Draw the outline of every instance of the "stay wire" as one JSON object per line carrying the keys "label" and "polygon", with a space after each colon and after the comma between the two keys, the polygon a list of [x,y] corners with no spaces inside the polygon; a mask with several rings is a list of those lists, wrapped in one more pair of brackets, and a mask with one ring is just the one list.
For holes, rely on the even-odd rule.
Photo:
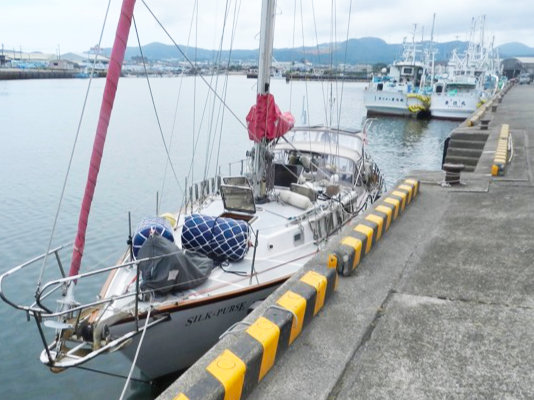
{"label": "stay wire", "polygon": [[[312,13],[314,25],[315,40],[319,64],[321,61],[318,35],[317,28],[317,23],[315,10],[314,1],[312,0],[311,3]],[[323,103],[325,116],[325,124],[328,124],[328,114],[327,97],[325,93],[325,86],[323,81],[321,81],[321,86],[323,99]],[[301,6],[301,14],[302,12],[302,4]],[[304,38],[304,30],[302,34]],[[302,14],[301,19],[303,20]],[[301,5],[303,1],[301,0]]]}
{"label": "stay wire", "polygon": [[[349,8],[347,26],[346,42],[344,56],[344,67],[347,63],[348,51],[348,46],[350,30],[351,19],[352,7],[352,0],[350,0],[349,4]],[[338,111],[338,119],[337,124],[339,128],[341,121],[341,106],[344,93],[344,81],[342,81],[341,84],[341,89]]]}
{"label": "stay wire", "polygon": [[[172,144],[174,136],[176,126],[179,104],[183,85],[184,77],[183,71],[182,71],[180,80],[180,84],[178,89],[178,93],[174,111],[173,122],[169,147],[172,148]],[[192,32],[194,13],[192,13],[186,45],[189,47]],[[165,166],[165,170],[164,172],[161,190],[163,194],[165,182],[167,174],[167,167],[168,161]],[[185,187],[184,198],[187,190]],[[158,208],[160,205],[158,203]]]}
{"label": "stay wire", "polygon": [[[304,26],[303,9],[302,0],[300,0],[300,12],[301,26],[302,44],[302,48],[304,52],[305,50],[304,30]],[[306,103],[307,115],[311,117],[309,105],[309,100],[308,83],[306,79],[305,81],[305,90],[306,96],[305,94]],[[312,6],[312,11],[313,9],[313,1],[311,2]],[[309,125],[309,121],[307,121],[308,126]],[[314,23],[315,21],[315,15],[314,17]]]}
{"label": "stay wire", "polygon": [[[190,21],[189,28],[186,45],[189,47],[194,23],[194,15],[195,17],[194,10],[191,15],[191,19]],[[187,204],[187,191],[188,189],[186,186],[183,192],[183,202],[181,206],[177,216],[177,220],[181,219],[180,218],[183,206]],[[173,125],[173,135],[174,133],[174,128],[176,123],[176,119],[179,99],[178,97],[175,109],[175,113]],[[181,91],[183,80],[183,71],[182,73],[180,87],[178,96],[179,98]],[[192,166],[190,163],[189,168],[190,168],[188,173],[186,176],[188,177],[191,171]],[[196,5],[196,1],[193,7],[193,11]],[[187,181],[185,185],[187,186]]]}
{"label": "stay wire", "polygon": [[[193,13],[195,20],[195,40],[194,61],[194,65],[193,69],[194,73],[193,82],[193,100],[192,133],[192,153],[190,167],[190,171],[192,182],[194,179],[194,172],[195,158],[198,138],[200,137],[200,133],[195,141],[196,126],[197,98],[196,100],[197,94],[197,66],[198,58],[197,60],[198,42],[198,0],[196,0],[194,7],[194,13]],[[201,120],[202,122],[203,115]]]}
{"label": "stay wire", "polygon": [[[292,48],[295,48],[296,24],[296,19],[297,11],[296,13],[297,7],[297,0],[294,0],[293,20],[292,39]],[[293,83],[291,79],[290,82],[290,87],[289,104],[289,108],[292,109],[292,101],[293,87]]]}
{"label": "stay wire", "polygon": [[[214,95],[211,103],[209,112],[211,116],[208,129],[208,143],[205,149],[205,158],[203,174],[202,175],[203,179],[207,178],[209,166],[211,158],[210,155],[212,154],[215,143],[214,138],[217,127],[217,121],[215,116],[216,102],[216,98]],[[225,9],[223,19],[223,25],[218,48],[215,59],[215,69],[212,75],[211,80],[215,79],[215,90],[217,90],[219,86],[219,75],[223,43],[226,30],[226,26],[229,10],[229,4],[228,0],[225,3]],[[208,105],[209,99],[206,99],[205,109]],[[214,119],[215,121],[215,128],[214,125]]]}
{"label": "stay wire", "polygon": [[[233,22],[231,38],[228,58],[227,65],[227,70],[229,67],[231,62],[231,58],[236,32],[241,6],[241,0],[237,0],[234,6]],[[220,112],[220,129],[219,133],[217,153],[215,165],[215,174],[217,174],[217,169],[219,164],[221,148],[222,138],[222,134],[225,116],[225,108],[223,104],[220,104],[219,108]],[[226,75],[225,84],[223,90],[224,99],[226,99],[228,87],[228,74]]]}
{"label": "stay wire", "polygon": [[40,290],[48,257],[52,244],[59,217],[59,215],[63,201],[70,172],[81,129],[83,119],[94,74],[95,66],[98,56],[110,8],[111,0],[108,0],[107,6],[98,43],[98,51],[96,51],[93,60],[93,64],[90,75],[88,85],[84,99],[81,114],[79,119],[75,137],[72,148],[61,192],[60,197],[48,243],[47,250],[46,250],[37,284],[37,292]]}
{"label": "stay wire", "polygon": [[142,49],[137,27],[135,17],[131,17],[134,24],[134,28],[136,35],[137,40],[142,61],[149,92],[155,115],[158,126],[159,131],[164,148],[170,165],[177,184],[180,190],[184,190],[178,179],[174,166],[171,159],[169,150],[164,136],[163,131],[157,110],[149,77]]}
{"label": "stay wire", "polygon": [[[142,2],[158,24],[179,52],[190,65],[194,68],[194,64],[184,52],[160,21],[147,4],[145,0],[141,0]],[[209,90],[213,92],[216,97],[220,100],[225,107],[231,114],[240,124],[244,129],[248,129],[245,123],[233,111],[226,103],[225,101],[209,83],[202,75],[198,75],[204,83],[205,83]]]}
{"label": "stay wire", "polygon": [[[220,107],[218,113],[215,119],[215,128],[213,125],[216,106],[216,98],[213,96],[212,107],[211,105],[212,117],[210,123],[209,131],[208,146],[206,146],[205,164],[204,168],[203,179],[207,179],[210,163],[211,165],[211,160],[215,146],[215,140],[214,140],[217,130],[218,124],[218,120],[220,113]],[[222,57],[222,50],[230,6],[229,1],[225,1],[225,7],[221,37],[216,60],[216,66],[215,75],[217,76],[216,81],[216,88],[218,88],[219,80],[219,70]],[[223,93],[225,90],[226,84],[223,84]],[[228,67],[226,73],[226,78],[228,75]],[[225,83],[227,83],[226,79]]]}

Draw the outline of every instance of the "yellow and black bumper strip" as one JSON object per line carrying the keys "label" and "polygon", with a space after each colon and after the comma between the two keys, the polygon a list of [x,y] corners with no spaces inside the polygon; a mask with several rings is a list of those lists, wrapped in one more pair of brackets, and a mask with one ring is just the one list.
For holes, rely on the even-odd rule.
{"label": "yellow and black bumper strip", "polygon": [[419,181],[412,179],[404,179],[392,190],[385,195],[377,202],[364,215],[349,234],[340,238],[340,241],[336,251],[329,256],[329,265],[336,265],[337,271],[344,276],[350,275],[357,267],[363,258],[371,249],[384,235],[391,225],[415,198],[419,191]]}
{"label": "yellow and black bumper strip", "polygon": [[509,124],[502,124],[499,136],[498,143],[494,158],[494,161],[492,165],[491,172],[492,176],[499,176],[504,175],[505,169],[508,162],[509,151],[510,135]]}
{"label": "yellow and black bumper strip", "polygon": [[174,400],[235,400],[244,399],[264,377],[273,366],[277,360],[293,342],[321,309],[337,287],[337,273],[335,267],[321,266],[313,266],[300,273],[301,277],[289,282],[287,290],[246,329],[235,333],[240,337],[214,358],[195,382],[178,393]]}

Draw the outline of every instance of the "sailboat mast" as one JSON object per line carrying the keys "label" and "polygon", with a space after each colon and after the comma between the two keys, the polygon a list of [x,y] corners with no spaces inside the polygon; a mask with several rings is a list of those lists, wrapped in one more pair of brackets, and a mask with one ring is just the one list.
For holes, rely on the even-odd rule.
{"label": "sailboat mast", "polygon": [[[276,0],[264,0],[262,3],[262,8],[260,32],[260,41],[258,70],[257,95],[267,95],[270,91],[270,74],[272,59],[272,55],[274,36],[274,24]],[[267,149],[267,141],[265,137],[259,142],[255,143],[254,148],[255,157],[254,162],[253,187],[255,198],[259,200],[264,199],[266,195],[265,170],[265,156]]]}
{"label": "sailboat mast", "polygon": [[135,4],[135,0],[123,0],[122,4],[121,13],[118,24],[107,73],[106,83],[102,100],[98,123],[95,136],[86,186],[78,221],[78,229],[74,245],[70,269],[69,276],[77,275],[79,271],[85,245],[85,238],[90,210],[99,171],[112,109],[123,62],[131,24]]}
{"label": "sailboat mast", "polygon": [[270,77],[270,73],[272,61],[272,57],[274,36],[274,25],[276,0],[264,0],[262,3],[262,13],[260,31],[260,39],[259,58],[258,71],[257,94],[265,94],[269,93]]}

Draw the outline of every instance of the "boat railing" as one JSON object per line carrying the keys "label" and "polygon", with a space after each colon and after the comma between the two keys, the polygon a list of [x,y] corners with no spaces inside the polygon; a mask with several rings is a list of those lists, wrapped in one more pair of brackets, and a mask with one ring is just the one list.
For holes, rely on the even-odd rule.
{"label": "boat railing", "polygon": [[[19,304],[8,297],[5,292],[4,283],[8,277],[36,264],[48,255],[55,254],[58,264],[61,265],[59,255],[59,251],[65,248],[68,245],[64,245],[51,250],[47,253],[35,257],[7,271],[0,275],[0,296],[4,302],[16,309],[23,311],[34,316],[46,319],[55,318],[76,312],[80,312],[85,309],[94,307],[126,298],[135,296],[139,297],[150,293],[150,290],[140,290],[137,284],[136,289],[122,294],[100,299],[90,302],[86,302],[82,304],[74,303],[67,308],[53,311],[42,303],[58,290],[62,290],[62,296],[65,296],[66,290],[70,285],[75,284],[81,280],[108,273],[114,270],[137,267],[140,263],[172,256],[174,253],[139,259],[109,266],[71,276],[65,276],[61,266],[62,277],[48,281],[43,284],[38,286],[35,295],[35,302],[29,305]],[[135,276],[139,276],[138,267]]]}
{"label": "boat railing", "polygon": [[54,255],[58,264],[59,269],[63,277],[65,276],[61,261],[60,262],[59,252],[69,245],[62,245],[50,250],[27,261],[12,268],[0,275],[0,298],[6,303],[16,309],[29,312],[30,311],[43,311],[40,309],[33,309],[35,303],[29,306],[25,306],[17,304],[8,298],[5,293],[3,284],[5,279],[11,275],[15,274],[24,269],[38,262],[51,255]]}
{"label": "boat railing", "polygon": [[196,204],[202,203],[209,196],[219,193],[222,180],[222,176],[243,176],[250,171],[247,163],[247,159],[242,159],[240,160],[228,163],[227,173],[223,173],[222,168],[219,166],[217,175],[189,185],[186,182],[185,205],[186,209]]}
{"label": "boat railing", "polygon": [[[81,280],[125,268],[135,268],[134,272],[138,283],[140,274],[139,264],[143,262],[160,259],[174,255],[174,253],[138,259],[71,276],[65,276],[58,253],[69,245],[62,245],[12,268],[0,275],[0,297],[7,304],[14,308],[25,312],[28,320],[33,317],[36,323],[43,344],[46,361],[42,361],[51,366],[70,367],[79,365],[93,358],[104,351],[112,351],[128,341],[132,337],[140,332],[139,321],[148,310],[139,310],[138,305],[140,298],[145,299],[151,294],[153,290],[140,290],[140,285],[136,283],[135,288],[122,294],[115,295],[83,303],[78,303],[71,294],[69,298],[69,288]],[[66,364],[61,364],[62,352],[51,352],[53,345],[49,347],[43,326],[54,329],[56,333],[56,344],[58,339],[57,332],[65,330],[79,332],[79,325],[82,321],[81,317],[86,310],[93,310],[100,306],[106,308],[114,302],[135,296],[135,302],[131,303],[131,311],[136,323],[134,329],[95,348],[84,356],[70,356],[76,349],[86,346],[92,346],[91,342],[84,338],[73,339],[80,343],[65,355],[70,357]],[[29,305],[19,304],[8,297],[5,291],[4,284],[7,278],[24,270],[42,264],[38,262],[51,255],[55,255],[61,272],[61,278],[50,280],[42,285],[38,285],[35,295],[35,301]],[[57,299],[56,312],[52,310],[43,304],[46,299],[61,290],[61,297]],[[163,313],[153,317],[151,322],[146,324],[144,329],[150,328],[166,320],[168,315]],[[66,321],[74,321],[67,324]]]}

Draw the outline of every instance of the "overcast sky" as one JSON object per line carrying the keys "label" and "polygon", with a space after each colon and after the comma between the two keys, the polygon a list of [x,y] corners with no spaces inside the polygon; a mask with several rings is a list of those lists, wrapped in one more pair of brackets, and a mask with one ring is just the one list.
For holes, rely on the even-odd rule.
{"label": "overcast sky", "polygon": [[[376,0],[336,0],[278,0],[274,47],[287,47],[312,46],[318,43],[329,42],[331,38],[341,41],[348,37],[355,38],[370,36],[379,37],[390,43],[401,43],[404,37],[411,38],[414,24],[417,24],[417,39],[430,37],[433,13],[436,14],[434,37],[436,41],[467,40],[473,17],[485,16],[485,35],[488,42],[494,35],[496,46],[516,40],[534,48],[534,0]],[[39,51],[50,53],[79,52],[87,50],[98,42],[103,23],[108,0],[0,0],[0,41],[6,50]],[[219,47],[225,11],[228,6],[223,48],[230,48],[232,27],[236,25],[233,49],[257,49],[261,0],[144,0],[179,44],[188,44],[211,49]],[[154,42],[171,43],[149,13],[141,0],[137,0],[135,12],[141,44]],[[110,14],[106,25],[102,47],[111,47],[120,7],[121,0],[111,0]],[[335,34],[332,29],[331,3],[335,3]],[[129,46],[137,46],[135,34],[130,34]],[[198,6],[198,18],[195,12],[195,2]],[[350,25],[347,23],[350,9]]]}

